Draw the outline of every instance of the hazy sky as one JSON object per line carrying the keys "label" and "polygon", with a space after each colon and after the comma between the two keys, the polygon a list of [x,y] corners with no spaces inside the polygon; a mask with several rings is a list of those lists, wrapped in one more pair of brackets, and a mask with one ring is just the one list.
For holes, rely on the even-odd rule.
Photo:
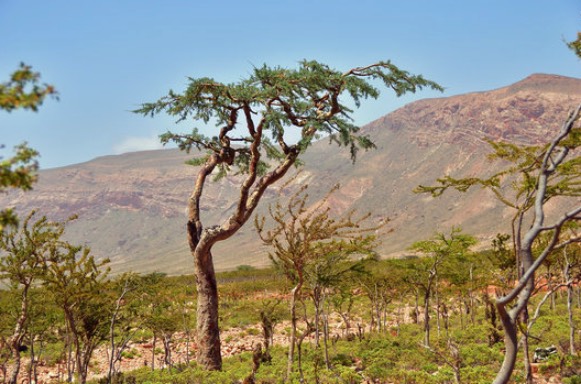
{"label": "hazy sky", "polygon": [[[565,47],[564,40],[572,40],[581,29],[581,0],[410,0],[406,1],[372,0],[345,1],[341,0],[247,1],[109,0],[80,1],[62,0],[0,0],[0,82],[4,82],[21,61],[41,72],[43,81],[55,85],[60,93],[60,101],[48,100],[38,113],[20,111],[11,113],[0,111],[1,142],[9,147],[26,140],[41,153],[41,167],[46,168],[86,161],[98,156],[158,147],[157,135],[169,129],[187,130],[192,127],[185,124],[175,127],[171,118],[147,118],[131,113],[140,103],[157,100],[170,90],[183,91],[188,77],[212,77],[221,82],[237,81],[262,63],[292,67],[301,59],[317,59],[341,71],[388,58],[402,68],[436,81],[447,88],[444,96],[492,89],[507,85],[539,72],[581,77],[581,62]],[[357,124],[363,125],[414,99],[439,96],[432,92],[421,92],[414,96],[399,99],[385,90],[378,101],[365,102],[354,115]],[[8,148],[2,151],[3,157],[10,154]]]}

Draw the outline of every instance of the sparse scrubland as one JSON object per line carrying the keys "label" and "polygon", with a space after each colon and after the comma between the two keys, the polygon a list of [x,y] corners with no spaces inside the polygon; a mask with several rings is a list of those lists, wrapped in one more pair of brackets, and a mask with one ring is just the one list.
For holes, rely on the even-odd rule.
{"label": "sparse scrubland", "polygon": [[[366,260],[362,266],[325,289],[317,324],[312,281],[308,280],[298,302],[298,335],[292,372],[285,382],[329,383],[490,383],[501,365],[503,355],[502,330],[492,302],[495,292],[504,292],[510,284],[512,271],[506,267],[509,254],[500,243],[504,237],[500,236],[493,250],[476,253],[468,251],[447,255],[439,265],[437,281],[431,288],[429,311],[431,330],[427,347],[424,309],[425,289],[435,257],[429,255],[396,260]],[[222,372],[208,372],[197,366],[194,360],[195,290],[192,276],[167,276],[160,274],[117,277],[108,282],[101,309],[103,319],[95,330],[99,332],[98,346],[90,364],[89,375],[95,383],[106,383],[108,378],[107,363],[111,348],[111,320],[115,319],[114,331],[115,351],[122,358],[116,362],[110,381],[122,383],[224,383],[249,382],[255,366],[254,383],[282,383],[287,375],[288,341],[291,332],[289,305],[292,282],[275,269],[256,269],[243,266],[235,271],[218,274],[224,365]],[[572,300],[572,316],[576,327],[581,314],[581,290],[578,284],[568,285],[563,272],[565,257],[576,266],[570,272],[577,283],[580,273],[581,250],[576,246],[554,256],[539,274],[539,288],[531,301],[529,326],[531,361],[535,348],[555,346],[558,350],[547,359],[533,364],[535,382],[553,382],[576,383],[580,378],[581,360],[576,353],[571,354],[568,300]],[[24,343],[22,378],[36,370],[40,382],[66,380],[66,369],[71,343],[67,343],[67,327],[61,311],[54,300],[53,292],[37,286],[31,294],[32,313]],[[8,326],[19,302],[17,297],[2,294],[2,335],[6,336],[11,330]],[[513,382],[523,382],[524,369],[520,363],[513,374]],[[11,361],[7,349],[2,348],[2,366],[9,369]],[[575,350],[581,348],[581,337],[575,327],[573,337]],[[118,367],[142,366],[137,370],[118,372]],[[273,330],[273,334],[266,332],[270,348],[265,350],[265,329]],[[252,351],[262,345],[261,355]],[[36,364],[29,364],[32,353]],[[189,334],[189,357],[186,349]]]}

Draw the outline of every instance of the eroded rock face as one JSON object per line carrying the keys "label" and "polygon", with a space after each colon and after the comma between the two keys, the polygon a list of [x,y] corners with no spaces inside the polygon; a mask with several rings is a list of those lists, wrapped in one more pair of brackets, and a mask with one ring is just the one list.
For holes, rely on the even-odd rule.
{"label": "eroded rock face", "polygon": [[[461,195],[451,193],[437,200],[410,192],[419,184],[432,184],[436,178],[448,174],[458,177],[483,175],[495,166],[485,159],[489,150],[488,139],[509,141],[518,144],[540,144],[559,128],[572,107],[581,102],[581,80],[551,75],[533,75],[517,83],[497,90],[413,102],[363,127],[362,132],[369,135],[377,145],[377,150],[361,152],[355,165],[350,162],[348,151],[331,146],[324,139],[312,147],[304,156],[306,166],[294,183],[310,185],[309,194],[315,200],[323,197],[336,182],[342,186],[328,203],[336,214],[352,209],[372,213],[373,222],[390,220],[389,235],[380,234],[383,240],[379,250],[383,255],[400,254],[413,242],[430,236],[436,231],[448,231],[452,225],[461,225],[465,231],[480,236],[487,245],[487,238],[508,229],[510,212],[496,203],[492,196],[480,190]],[[39,182],[31,193],[16,192],[0,196],[0,206],[14,206],[23,214],[33,209],[53,219],[63,220],[76,213],[80,218],[71,224],[66,234],[71,241],[90,245],[96,256],[111,257],[113,270],[160,271],[171,273],[187,273],[192,267],[184,232],[186,201],[193,186],[197,168],[183,164],[190,157],[176,150],[162,150],[103,157],[86,163],[40,172]],[[250,222],[241,231],[215,248],[214,257],[218,269],[231,268],[241,264],[268,265],[266,254]],[[208,225],[219,224],[235,206],[239,184],[236,177],[228,177],[217,183],[208,183],[201,210]],[[263,213],[278,196],[278,185],[265,194],[258,211]]]}
{"label": "eroded rock face", "polygon": [[547,133],[558,127],[568,112],[581,98],[581,80],[552,75],[536,74],[510,86],[493,91],[468,94],[446,98],[423,100],[409,104],[373,123],[389,127],[394,130],[415,130],[412,139],[416,144],[426,147],[444,142],[454,144],[468,145],[473,148],[479,147],[484,139],[509,141],[516,144],[538,144],[545,141]]}

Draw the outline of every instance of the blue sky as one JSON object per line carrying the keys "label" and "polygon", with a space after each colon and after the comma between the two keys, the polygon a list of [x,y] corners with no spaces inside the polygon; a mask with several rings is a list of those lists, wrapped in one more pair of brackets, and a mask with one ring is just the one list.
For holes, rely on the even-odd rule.
{"label": "blue sky", "polygon": [[[538,72],[581,77],[581,62],[565,47],[564,40],[572,40],[581,29],[581,1],[565,0],[441,0],[377,1],[311,0],[280,1],[254,0],[193,1],[101,0],[97,1],[43,0],[0,0],[0,81],[5,81],[21,61],[41,72],[43,81],[55,85],[60,93],[60,101],[48,100],[38,113],[20,111],[9,113],[0,111],[1,143],[8,145],[1,155],[8,156],[10,147],[24,140],[41,152],[41,167],[48,168],[86,161],[98,156],[158,147],[157,135],[169,129],[188,130],[192,125],[174,126],[172,119],[161,116],[151,119],[131,113],[140,103],[157,100],[170,90],[183,91],[189,77],[211,77],[223,82],[235,81],[247,75],[251,69],[264,63],[292,67],[301,59],[316,59],[341,70],[389,59],[402,68],[436,81],[447,88],[443,96],[502,87]],[[440,95],[430,91],[398,99],[386,89],[378,101],[368,101],[353,115],[357,124],[363,125],[413,100]]]}

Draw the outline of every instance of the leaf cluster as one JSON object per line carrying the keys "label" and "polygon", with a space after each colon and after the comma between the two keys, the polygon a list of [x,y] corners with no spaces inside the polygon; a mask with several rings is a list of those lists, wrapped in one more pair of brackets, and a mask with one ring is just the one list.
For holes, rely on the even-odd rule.
{"label": "leaf cluster", "polygon": [[47,96],[55,98],[58,98],[58,93],[52,85],[46,84],[39,84],[40,74],[32,70],[32,67],[21,62],[19,68],[11,74],[11,78],[8,82],[0,83],[0,109],[10,112],[19,108],[32,110],[36,112]]}

